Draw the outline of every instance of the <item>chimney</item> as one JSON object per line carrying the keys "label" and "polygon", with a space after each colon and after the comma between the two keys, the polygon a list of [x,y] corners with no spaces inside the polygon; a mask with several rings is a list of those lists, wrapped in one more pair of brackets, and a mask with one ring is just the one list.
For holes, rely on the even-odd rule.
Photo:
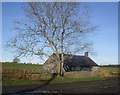
{"label": "chimney", "polygon": [[85,52],[84,55],[86,57],[88,57],[88,52]]}

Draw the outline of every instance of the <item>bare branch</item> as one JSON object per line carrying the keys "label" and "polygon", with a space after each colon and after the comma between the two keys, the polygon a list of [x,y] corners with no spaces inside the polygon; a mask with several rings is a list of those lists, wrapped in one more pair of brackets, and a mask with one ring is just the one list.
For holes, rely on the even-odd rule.
{"label": "bare branch", "polygon": [[76,2],[31,2],[27,3],[24,3],[23,9],[25,13],[26,19],[20,21],[16,21],[16,24],[15,31],[18,31],[16,36],[8,42],[6,46],[16,50],[18,54],[18,56],[36,55],[41,57],[42,58],[44,56],[50,56],[47,51],[48,51],[52,52],[50,54],[54,53],[56,54],[58,59],[60,60],[59,54],[62,53],[72,53],[74,54],[85,50],[88,51],[92,51],[92,47],[91,49],[92,44],[87,40],[86,42],[86,38],[88,34],[93,33],[94,30],[95,32],[96,26],[91,25],[90,20],[91,15],[89,11],[89,10],[86,5]]}

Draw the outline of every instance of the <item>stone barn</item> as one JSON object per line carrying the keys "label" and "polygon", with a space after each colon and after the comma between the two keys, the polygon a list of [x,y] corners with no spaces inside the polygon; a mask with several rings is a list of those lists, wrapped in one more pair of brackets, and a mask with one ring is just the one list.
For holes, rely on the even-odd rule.
{"label": "stone barn", "polygon": [[[65,72],[78,71],[90,71],[95,69],[98,68],[98,64],[93,61],[88,55],[88,52],[85,52],[85,54],[81,56],[78,55],[64,54],[64,62],[63,67]],[[56,59],[56,55],[53,53],[47,60],[43,65],[44,70],[46,70],[48,72],[58,72],[58,60]],[[61,54],[59,54],[59,55],[61,59]]]}

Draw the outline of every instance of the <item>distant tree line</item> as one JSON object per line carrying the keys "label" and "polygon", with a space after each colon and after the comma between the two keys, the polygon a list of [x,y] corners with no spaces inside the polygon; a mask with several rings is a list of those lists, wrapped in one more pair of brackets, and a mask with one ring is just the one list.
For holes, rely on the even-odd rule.
{"label": "distant tree line", "polygon": [[120,64],[114,64],[116,65],[110,64],[106,65],[100,65],[100,67],[120,67]]}
{"label": "distant tree line", "polygon": [[[36,65],[34,64],[39,65],[39,63],[30,63],[32,62],[28,63],[24,62],[25,63],[18,63],[21,64],[33,64]],[[4,63],[9,64],[16,63],[14,62],[0,62],[0,63]]]}

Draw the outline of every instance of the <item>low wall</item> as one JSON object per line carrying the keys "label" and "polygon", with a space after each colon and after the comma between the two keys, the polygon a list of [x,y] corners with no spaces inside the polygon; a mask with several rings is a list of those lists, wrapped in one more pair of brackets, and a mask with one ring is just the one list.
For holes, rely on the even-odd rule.
{"label": "low wall", "polygon": [[2,80],[46,80],[50,78],[51,78],[51,74],[47,73],[43,71],[38,71],[30,69],[3,69],[2,76]]}

